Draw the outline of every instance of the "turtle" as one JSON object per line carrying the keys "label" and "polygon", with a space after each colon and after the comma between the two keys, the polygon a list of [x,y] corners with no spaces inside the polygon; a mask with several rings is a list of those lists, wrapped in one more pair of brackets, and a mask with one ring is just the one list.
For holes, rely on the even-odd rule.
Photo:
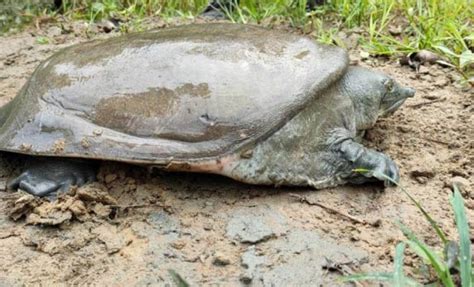
{"label": "turtle", "polygon": [[[322,44],[302,35],[244,24],[210,23],[187,25],[135,33],[77,44],[63,49],[41,63],[15,98],[0,109],[0,148],[2,152],[28,155],[30,160],[23,172],[7,184],[10,189],[20,189],[37,196],[48,196],[95,180],[95,160],[114,161],[159,168],[163,170],[220,174],[248,184],[302,186],[320,189],[345,184],[359,184],[372,181],[383,182],[388,185],[399,180],[399,171],[394,161],[384,154],[360,144],[364,131],[373,127],[378,118],[390,115],[415,93],[414,89],[402,86],[389,76],[374,70],[350,65],[347,50]],[[373,171],[362,175],[357,168]]]}

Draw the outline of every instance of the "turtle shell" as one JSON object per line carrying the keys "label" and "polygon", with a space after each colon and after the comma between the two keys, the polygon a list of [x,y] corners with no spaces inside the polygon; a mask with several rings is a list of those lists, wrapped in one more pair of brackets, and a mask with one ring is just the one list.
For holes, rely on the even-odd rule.
{"label": "turtle shell", "polygon": [[347,54],[341,49],[316,43],[306,37],[248,25],[226,24],[196,24],[139,33],[84,43],[66,48],[41,63],[17,97],[0,110],[0,150],[37,155],[92,158],[141,163],[161,164],[171,161],[185,162],[215,158],[238,151],[271,135],[344,74],[348,64]]}

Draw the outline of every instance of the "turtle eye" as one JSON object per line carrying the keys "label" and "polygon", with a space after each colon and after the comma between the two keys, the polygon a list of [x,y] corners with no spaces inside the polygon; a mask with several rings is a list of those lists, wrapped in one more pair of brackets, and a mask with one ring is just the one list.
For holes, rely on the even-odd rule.
{"label": "turtle eye", "polygon": [[393,90],[394,85],[394,81],[392,79],[388,78],[383,80],[383,83],[385,87],[387,92],[392,92]]}

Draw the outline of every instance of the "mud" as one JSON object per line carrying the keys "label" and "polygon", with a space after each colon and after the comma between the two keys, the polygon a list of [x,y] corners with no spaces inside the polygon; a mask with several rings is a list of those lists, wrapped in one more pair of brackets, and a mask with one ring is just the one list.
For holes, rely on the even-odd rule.
{"label": "mud", "polygon": [[[70,191],[56,202],[36,199],[22,193],[4,192],[6,179],[19,172],[21,161],[7,157],[0,160],[0,286],[66,286],[74,285],[113,286],[160,286],[173,283],[168,269],[174,270],[193,285],[260,286],[317,285],[328,286],[345,285],[337,280],[341,275],[361,271],[387,271],[391,268],[395,244],[404,237],[394,223],[401,220],[429,244],[436,245],[438,241],[435,234],[417,209],[398,188],[384,189],[379,185],[347,186],[317,191],[304,188],[279,188],[244,185],[219,176],[181,173],[162,173],[135,166],[113,163],[103,163],[98,176],[100,182]],[[362,57],[358,47],[351,51],[351,61],[391,74],[402,84],[416,88],[418,94],[391,117],[379,120],[377,126],[366,134],[366,144],[390,155],[400,166],[403,186],[431,213],[452,240],[457,238],[449,198],[453,181],[462,184],[469,218],[474,218],[473,162],[474,158],[474,111],[472,90],[464,90],[455,81],[458,77],[453,70],[436,66],[425,66],[417,72],[392,60]],[[59,34],[57,26],[47,26],[0,39],[0,106],[14,97],[38,64],[59,49],[90,38],[115,36],[116,32],[105,34],[80,22],[68,23]],[[409,274],[422,278],[418,271],[419,263],[412,253],[407,253],[406,270]],[[292,194],[297,194],[322,205],[309,204],[296,199]],[[40,35],[50,38],[50,44],[38,44],[35,38]],[[152,20],[146,26],[163,27],[163,22]],[[340,214],[348,214],[357,221]]]}

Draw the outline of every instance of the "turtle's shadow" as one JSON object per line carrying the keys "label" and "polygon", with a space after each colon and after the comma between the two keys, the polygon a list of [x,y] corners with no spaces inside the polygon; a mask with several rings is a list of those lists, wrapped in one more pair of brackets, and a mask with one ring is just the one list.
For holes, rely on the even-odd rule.
{"label": "turtle's shadow", "polygon": [[[320,190],[316,190],[310,187],[272,186],[245,184],[221,175],[201,173],[179,172],[172,172],[149,168],[145,166],[140,166],[124,163],[103,161],[99,162],[98,181],[107,185],[113,196],[117,188],[131,180],[135,182],[138,187],[146,186],[146,190],[139,188],[141,196],[134,196],[133,190],[126,193],[118,192],[122,198],[128,197],[127,201],[132,200],[136,202],[141,202],[140,198],[150,195],[171,196],[182,200],[191,199],[212,199],[218,201],[235,200],[243,200],[257,198],[264,199],[268,197],[285,196],[295,193],[302,195],[323,197],[329,193],[341,193],[341,196],[346,196],[352,197],[360,195],[366,198],[371,198],[383,189],[380,184],[372,183],[361,185],[348,185]],[[20,173],[31,156],[0,152],[0,177],[4,180],[11,178]],[[115,183],[108,183],[107,175],[119,178]]]}
{"label": "turtle's shadow", "polygon": [[327,193],[341,193],[342,196],[352,197],[360,195],[361,197],[372,199],[384,189],[382,184],[378,183],[368,183],[361,185],[347,185],[319,190],[309,187],[258,185],[246,184],[221,175],[202,173],[180,172],[173,172],[155,169],[151,170],[145,167],[113,162],[104,162],[99,173],[103,173],[100,178],[105,177],[107,173],[121,173],[132,178],[137,181],[138,185],[146,185],[148,191],[152,193],[160,192],[163,197],[163,191],[170,196],[184,200],[189,199],[212,199],[217,201],[238,200],[244,200],[256,198],[264,199],[268,197],[283,196],[289,196],[294,193],[301,195],[324,197]]}

